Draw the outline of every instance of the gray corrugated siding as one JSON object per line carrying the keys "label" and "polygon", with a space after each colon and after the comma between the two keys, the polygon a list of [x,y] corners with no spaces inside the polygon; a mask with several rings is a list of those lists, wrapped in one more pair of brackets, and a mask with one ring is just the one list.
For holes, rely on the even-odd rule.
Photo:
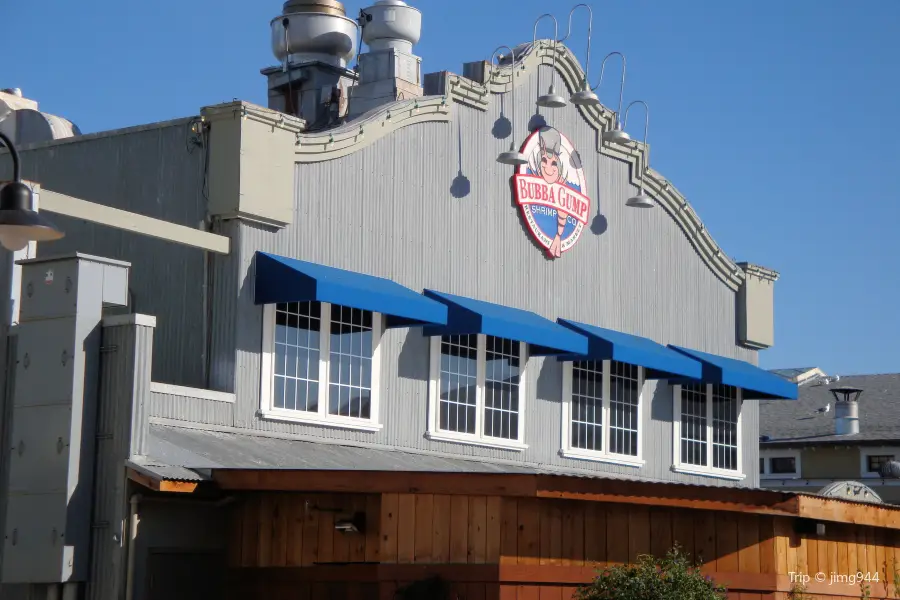
{"label": "gray corrugated siding", "polygon": [[128,512],[127,482],[125,478],[124,462],[131,455],[133,438],[138,432],[132,432],[133,406],[149,400],[150,368],[154,334],[153,328],[130,324],[103,328],[103,345],[111,350],[102,355],[100,394],[97,419],[96,473],[93,515],[93,555],[91,561],[92,574],[87,596],[89,600],[102,600],[119,597],[124,588],[125,544],[128,538],[127,520]]}
{"label": "gray corrugated siding", "polygon": [[[22,152],[23,178],[39,182],[45,188],[89,201],[196,228],[206,216],[206,201],[201,192],[203,149],[187,150],[188,121],[179,121],[169,125],[41,145]],[[58,242],[39,244],[38,257],[77,251],[132,262],[133,273],[130,283],[133,302],[132,311],[158,316],[153,367],[154,380],[181,385],[203,387],[203,308],[201,303],[205,254],[200,250],[56,215],[48,214],[67,236]],[[0,161],[0,172],[9,163],[7,159]]]}
{"label": "gray corrugated siding", "polygon": [[[555,360],[531,360],[528,367],[529,391],[526,422],[527,451],[520,453],[425,440],[429,343],[418,330],[392,330],[384,336],[380,419],[385,428],[376,435],[262,420],[257,417],[262,308],[252,303],[252,258],[260,250],[389,278],[415,290],[431,288],[531,310],[552,319],[565,317],[756,363],[755,352],[736,346],[735,297],[700,260],[683,233],[664,211],[625,208],[624,200],[637,192],[628,179],[628,165],[597,154],[595,134],[572,107],[551,112],[547,120],[570,138],[580,153],[591,185],[587,192],[609,223],[602,236],[586,230],[577,245],[557,261],[548,261],[527,233],[510,193],[511,168],[495,163],[497,153],[508,148],[509,140],[497,140],[490,134],[501,104],[495,100],[487,113],[456,105],[453,123],[407,127],[344,159],[298,166],[295,223],[280,232],[244,223],[234,241],[241,254],[237,276],[241,285],[236,314],[228,312],[233,304],[217,304],[217,329],[236,328],[235,426],[258,430],[435,451],[451,455],[524,460],[532,464],[557,465],[630,475],[638,473],[657,479],[710,483],[710,479],[672,474],[672,402],[670,388],[646,385],[643,412],[643,450],[647,465],[641,470],[559,458],[560,432],[561,368]],[[743,422],[745,482],[722,485],[757,485],[756,442],[758,415],[754,404],[746,403]],[[537,76],[517,90],[519,144],[537,93]],[[459,173],[470,180],[471,193],[456,199],[449,191]],[[227,347],[219,346],[223,361],[228,359]],[[548,85],[545,68],[541,90]]]}
{"label": "gray corrugated siding", "polygon": [[162,393],[153,391],[150,405],[149,416],[169,419],[228,426],[233,425],[233,404],[201,398],[188,397]]}
{"label": "gray corrugated siding", "polygon": [[[0,341],[3,345],[2,360],[5,372],[0,380],[3,386],[0,390],[2,397],[0,404],[0,444],[0,531],[6,531],[6,515],[8,500],[10,451],[13,446],[11,440],[12,433],[13,399],[13,393],[15,382],[18,335],[8,335],[4,332],[0,337]],[[9,586],[0,585],[0,597],[7,598],[6,594]],[[2,567],[3,559],[4,547],[0,547],[0,567]]]}

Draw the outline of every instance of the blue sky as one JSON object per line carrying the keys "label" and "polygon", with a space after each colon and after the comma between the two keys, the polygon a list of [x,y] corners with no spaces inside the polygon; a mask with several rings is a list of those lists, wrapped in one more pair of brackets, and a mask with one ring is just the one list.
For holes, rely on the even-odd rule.
{"label": "blue sky", "polygon": [[[896,235],[900,217],[900,0],[608,0],[594,2],[594,65],[610,50],[623,51],[629,64],[626,100],[641,98],[650,104],[654,166],[684,193],[728,255],[779,270],[783,276],[776,286],[776,346],[759,354],[762,367],[818,366],[834,374],[900,372],[900,236]],[[85,133],[197,114],[201,106],[239,98],[265,105],[266,84],[258,69],[271,65],[268,22],[280,12],[281,2],[270,0],[157,0],[134,11],[132,3],[112,0],[20,2],[6,0],[0,9],[4,32],[0,40],[0,87],[19,87],[45,111],[72,119]],[[571,4],[530,0],[411,2],[423,11],[423,37],[416,50],[423,59],[423,71],[460,70],[463,62],[487,58],[496,46],[530,40],[535,17],[552,11],[564,27]],[[583,61],[586,25],[581,12],[569,43]],[[615,107],[615,85],[600,91],[604,104]],[[371,3],[346,2],[349,16]],[[539,35],[550,37],[550,25],[543,21]]]}

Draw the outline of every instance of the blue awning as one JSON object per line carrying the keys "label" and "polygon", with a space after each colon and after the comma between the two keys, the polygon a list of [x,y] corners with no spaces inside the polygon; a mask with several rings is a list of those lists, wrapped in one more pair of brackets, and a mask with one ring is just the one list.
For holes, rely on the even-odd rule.
{"label": "blue awning", "polygon": [[744,399],[793,400],[798,399],[798,386],[774,374],[743,361],[670,345],[670,348],[698,361],[702,364],[702,382],[727,385],[741,388],[744,392]]}
{"label": "blue awning", "polygon": [[559,360],[612,360],[644,367],[646,379],[669,379],[675,377],[700,378],[702,369],[699,362],[649,339],[564,319],[557,319],[561,325],[588,336],[588,352],[582,356],[561,356]]}
{"label": "blue awning", "polygon": [[448,309],[447,325],[443,327],[427,327],[424,331],[425,335],[451,335],[484,334],[529,343],[531,355],[582,354],[587,351],[587,339],[581,335],[532,312],[431,290],[425,290],[424,294],[428,297],[444,303]]}
{"label": "blue awning", "polygon": [[387,279],[316,264],[257,251],[256,255],[255,304],[270,304],[288,302],[321,301],[385,314],[386,327],[412,327],[426,325],[445,325],[447,321],[447,307],[441,303],[431,300],[416,292]]}

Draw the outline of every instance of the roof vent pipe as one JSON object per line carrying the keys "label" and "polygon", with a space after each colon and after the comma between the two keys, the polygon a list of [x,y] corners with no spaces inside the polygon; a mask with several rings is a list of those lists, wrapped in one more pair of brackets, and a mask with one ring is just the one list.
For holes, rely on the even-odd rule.
{"label": "roof vent pipe", "polygon": [[839,387],[830,390],[835,399],[835,431],[837,435],[853,435],[859,433],[859,424],[858,401],[863,390],[857,388],[847,387]]}
{"label": "roof vent pipe", "polygon": [[362,39],[368,46],[370,51],[375,51],[392,49],[411,54],[413,46],[419,41],[421,35],[422,17],[419,10],[406,4],[401,0],[378,0],[374,5],[363,9],[365,17],[362,28]]}

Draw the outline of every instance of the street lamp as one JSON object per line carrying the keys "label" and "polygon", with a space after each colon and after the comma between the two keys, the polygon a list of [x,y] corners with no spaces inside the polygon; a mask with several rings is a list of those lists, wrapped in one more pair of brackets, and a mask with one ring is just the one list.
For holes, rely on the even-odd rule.
{"label": "street lamp", "polygon": [[30,241],[53,241],[63,238],[65,234],[36,211],[32,210],[32,190],[21,181],[20,159],[13,142],[0,131],[0,142],[9,149],[13,162],[13,181],[6,184],[0,191],[0,245],[11,251],[23,250]]}

